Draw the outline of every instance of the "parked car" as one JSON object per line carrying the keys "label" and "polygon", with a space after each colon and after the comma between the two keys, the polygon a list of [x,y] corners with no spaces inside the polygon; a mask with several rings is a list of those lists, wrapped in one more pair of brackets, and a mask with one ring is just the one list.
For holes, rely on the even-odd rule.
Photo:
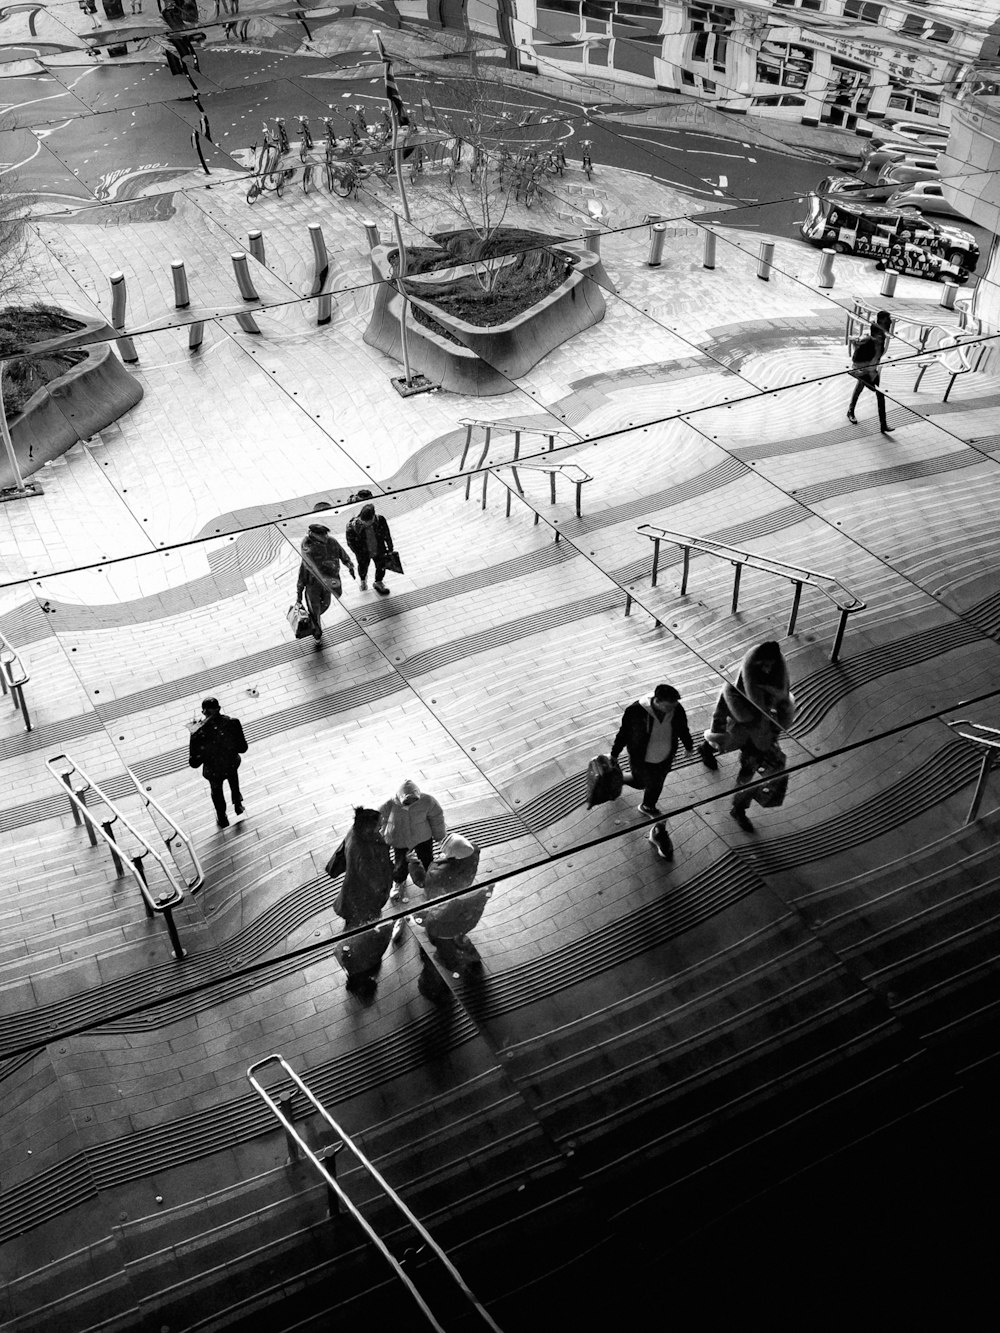
{"label": "parked car", "polygon": [[912,242],[900,240],[893,244],[885,257],[876,260],[876,269],[889,269],[904,274],[963,285],[968,281],[970,274],[968,269],[951,261],[937,249]]}
{"label": "parked car", "polygon": [[884,123],[872,136],[873,142],[883,142],[905,140],[926,147],[940,149],[947,145],[950,131],[946,127],[929,122],[894,121]]}
{"label": "parked car", "polygon": [[[889,258],[892,247],[910,245],[941,258],[948,265],[967,274],[975,270],[979,257],[979,248],[972,234],[955,227],[930,221],[916,207],[891,207],[867,202],[841,189],[844,183],[851,184],[850,178],[825,178],[809,197],[809,213],[800,225],[801,236],[815,245],[834,248],[839,253],[873,258],[884,265]],[[916,271],[916,258],[903,250],[902,257],[913,261],[910,269],[899,271]],[[928,265],[926,276],[942,276],[935,265]]]}
{"label": "parked car", "polygon": [[876,186],[891,185],[896,187],[915,182],[940,179],[936,155],[926,155],[883,165],[877,176]]}
{"label": "parked car", "polygon": [[964,215],[957,210],[944,195],[940,180],[920,180],[902,186],[889,195],[886,201],[886,206],[892,208],[916,207],[928,213],[964,218]]}
{"label": "parked car", "polygon": [[870,142],[863,151],[863,164],[865,168],[876,169],[888,163],[903,161],[927,154],[927,148],[912,141],[902,140],[893,140],[882,143]]}

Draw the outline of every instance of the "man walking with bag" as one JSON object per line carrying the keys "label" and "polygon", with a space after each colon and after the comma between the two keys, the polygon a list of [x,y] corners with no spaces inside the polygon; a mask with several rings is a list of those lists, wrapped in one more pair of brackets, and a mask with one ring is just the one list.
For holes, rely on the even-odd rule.
{"label": "man walking with bag", "polygon": [[866,388],[875,393],[881,433],[890,433],[886,415],[885,396],[879,388],[880,380],[879,363],[886,352],[891,324],[891,314],[887,311],[880,311],[870,327],[869,335],[859,340],[852,355],[852,366],[849,372],[856,382],[847,413],[850,424],[857,424],[855,410],[862,392]]}
{"label": "man walking with bag", "polygon": [[666,778],[671,768],[679,744],[683,744],[689,755],[693,750],[693,743],[679,693],[672,685],[658,684],[650,698],[637,700],[626,708],[611,750],[611,759],[616,762],[622,750],[627,749],[632,777],[624,779],[627,785],[644,790],[639,812],[649,816],[660,816],[662,812],[656,806]]}
{"label": "man walking with bag", "polygon": [[202,701],[203,722],[191,735],[189,745],[189,766],[195,768],[202,767],[203,776],[209,782],[212,801],[216,811],[218,828],[229,826],[223,784],[228,781],[235,814],[242,815],[244,808],[238,777],[241,755],[247,752],[248,746],[240,720],[222,714],[218,700],[210,697]]}
{"label": "man walking with bag", "polygon": [[373,587],[380,595],[388,595],[390,591],[383,581],[388,563],[399,565],[398,558],[391,562],[389,557],[395,555],[390,529],[385,517],[377,513],[373,504],[367,502],[346,528],[347,543],[356,556],[360,590],[367,591],[367,575],[370,563],[374,562],[375,577]]}

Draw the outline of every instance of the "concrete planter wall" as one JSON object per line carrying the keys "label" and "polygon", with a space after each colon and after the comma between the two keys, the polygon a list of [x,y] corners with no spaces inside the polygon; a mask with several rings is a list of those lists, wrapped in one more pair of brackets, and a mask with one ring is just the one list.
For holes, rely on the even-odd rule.
{"label": "concrete planter wall", "polygon": [[[601,284],[611,287],[599,256],[585,248],[568,244],[555,244],[551,247],[575,258],[575,267],[561,285],[524,313],[503,324],[486,327],[457,319],[411,293],[410,300],[460,339],[460,346],[409,317],[407,326],[411,371],[421,373],[446,390],[471,396],[488,396],[512,392],[512,381],[522,376],[558,345],[603,319],[606,307]],[[396,360],[402,361],[400,329],[401,298],[387,280],[393,276],[389,257],[397,247],[382,244],[371,251],[373,275],[378,281],[374,306],[363,340]],[[440,282],[441,274],[427,275]]]}
{"label": "concrete planter wall", "polygon": [[[67,451],[80,440],[88,438],[110,424],[137,404],[143,398],[143,388],[137,379],[127,371],[115,354],[112,342],[95,342],[97,338],[113,338],[114,332],[105,322],[71,311],[65,311],[70,317],[80,321],[83,328],[31,346],[34,352],[78,347],[86,353],[82,361],[35,393],[20,412],[9,420],[11,437],[22,476],[27,477]],[[0,450],[0,487],[15,484],[9,467]]]}

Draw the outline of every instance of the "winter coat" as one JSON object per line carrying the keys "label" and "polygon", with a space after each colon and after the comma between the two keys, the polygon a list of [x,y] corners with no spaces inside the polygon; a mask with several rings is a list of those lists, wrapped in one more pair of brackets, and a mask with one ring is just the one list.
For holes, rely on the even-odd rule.
{"label": "winter coat", "polygon": [[[359,559],[369,554],[367,544],[365,526],[357,516],[349,522],[346,531],[346,539],[349,547]],[[375,559],[380,561],[387,551],[393,550],[393,541],[387,520],[380,514],[376,514],[373,524],[376,548]]]}
{"label": "winter coat", "polygon": [[[380,827],[386,842],[392,847],[411,849],[428,840],[442,841],[446,833],[446,824],[442,808],[436,799],[420,790],[414,782],[408,781],[403,783],[396,796],[382,805],[379,811],[381,820]],[[416,794],[417,800],[409,806],[403,804],[403,798]]]}
{"label": "winter coat", "polygon": [[202,771],[205,778],[211,778],[231,772],[240,766],[240,755],[247,752],[248,746],[241,723],[238,719],[218,713],[211,716],[191,735],[189,745],[189,766],[193,768],[203,766]]}
{"label": "winter coat", "polygon": [[[479,848],[460,835],[448,834],[441,847],[441,855],[425,870],[417,857],[410,857],[410,875],[416,885],[423,888],[429,898],[471,887],[475,881],[481,853]],[[450,939],[466,934],[477,925],[492,894],[492,885],[469,894],[426,909],[416,919],[423,926],[431,939]]]}
{"label": "winter coat", "polygon": [[787,665],[783,656],[777,658],[777,669],[768,670],[761,668],[767,657],[762,654],[759,646],[750,650],[744,657],[735,687],[726,683],[721,694],[729,713],[737,722],[753,726],[761,721],[761,713],[783,728],[790,725],[795,715],[795,702],[791,692]]}
{"label": "winter coat", "polygon": [[333,911],[344,919],[349,928],[377,920],[388,899],[392,885],[392,864],[388,848],[379,830],[379,814],[377,810],[357,806],[353,825],[328,862],[325,870],[332,878],[344,873],[344,883],[333,904]]}
{"label": "winter coat", "polygon": [[[611,758],[616,761],[622,750],[627,750],[632,771],[637,774],[645,760],[646,750],[654,720],[648,699],[638,699],[625,709],[620,727],[612,745]],[[685,710],[679,702],[674,707],[671,720],[672,726],[672,743],[668,758],[668,770],[673,763],[678,746],[681,742],[689,754],[693,751],[693,745]]]}
{"label": "winter coat", "polygon": [[351,569],[353,563],[349,554],[334,536],[307,532],[300,549],[303,557],[298,576],[296,594],[300,601],[304,593],[308,601],[317,603],[323,611],[329,606],[331,592],[339,596],[342,590],[339,564],[344,563]]}

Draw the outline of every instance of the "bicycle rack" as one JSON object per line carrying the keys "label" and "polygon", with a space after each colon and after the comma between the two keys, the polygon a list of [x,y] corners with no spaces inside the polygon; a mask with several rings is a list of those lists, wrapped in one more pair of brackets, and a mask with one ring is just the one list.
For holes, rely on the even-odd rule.
{"label": "bicycle rack", "polygon": [[338,1136],[341,1142],[333,1148],[334,1155],[343,1146],[349,1148],[363,1168],[419,1235],[424,1245],[431,1250],[487,1328],[497,1333],[502,1331],[475,1296],[446,1254],[377,1169],[280,1054],[272,1054],[247,1068],[247,1079],[284,1128],[289,1145],[293,1143],[318,1171],[326,1183],[329,1192],[339,1200],[363,1230],[406,1288],[431,1328],[440,1333],[445,1333],[444,1327],[435,1316],[403,1267],[345,1192],[320,1155],[314,1152],[296,1130],[289,1114],[290,1100],[287,1093],[279,1094],[277,1101],[256,1077],[257,1071],[276,1063]]}
{"label": "bicycle rack", "polygon": [[31,733],[32,727],[23,688],[29,681],[30,677],[25,670],[16,651],[0,631],[0,690],[4,694],[10,693],[15,709],[20,709],[26,731]]}
{"label": "bicycle rack", "polygon": [[[830,658],[832,663],[838,660],[849,615],[866,607],[866,603],[849,591],[832,576],[761,556],[709,539],[681,533],[647,524],[637,526],[636,532],[654,542],[651,583],[654,588],[657,583],[661,541],[668,541],[681,547],[683,552],[683,568],[680,596],[686,595],[690,568],[690,552],[694,550],[728,560],[735,568],[731,611],[735,615],[738,606],[742,570],[745,565],[781,577],[796,585],[787,630],[789,636],[794,632],[803,586],[814,587],[835,604],[841,613]],[[630,614],[634,596],[626,594],[625,616]]]}
{"label": "bicycle rack", "polygon": [[952,729],[963,726],[972,727],[975,732],[988,733],[988,735],[958,732],[961,737],[979,746],[983,751],[980,771],[965,822],[966,826],[976,821],[985,792],[989,776],[997,756],[994,752],[1000,750],[1000,729],[994,728],[966,719],[958,719],[945,724]]}
{"label": "bicycle rack", "polygon": [[[174,874],[159,854],[138,832],[95,781],[68,754],[62,753],[45,760],[46,767],[66,792],[75,824],[85,824],[91,845],[96,847],[99,836],[109,847],[117,877],[124,876],[126,864],[139,889],[147,917],[163,915],[175,958],[182,959],[185,955],[173,916],[173,909],[183,901],[184,893]],[[149,889],[143,862],[146,856],[151,856],[161,869],[170,887],[169,892],[159,894],[155,899]],[[118,822],[144,850],[135,855],[123,858],[121,846],[114,835],[114,825]],[[86,793],[91,790],[112,813],[112,819],[97,823],[87,806]],[[84,785],[79,788],[74,786],[73,775],[79,775]],[[164,815],[168,823],[180,834],[173,821]],[[150,801],[160,813],[160,806]],[[182,834],[189,848],[191,842]],[[63,771],[57,773],[57,766],[62,766]]]}

